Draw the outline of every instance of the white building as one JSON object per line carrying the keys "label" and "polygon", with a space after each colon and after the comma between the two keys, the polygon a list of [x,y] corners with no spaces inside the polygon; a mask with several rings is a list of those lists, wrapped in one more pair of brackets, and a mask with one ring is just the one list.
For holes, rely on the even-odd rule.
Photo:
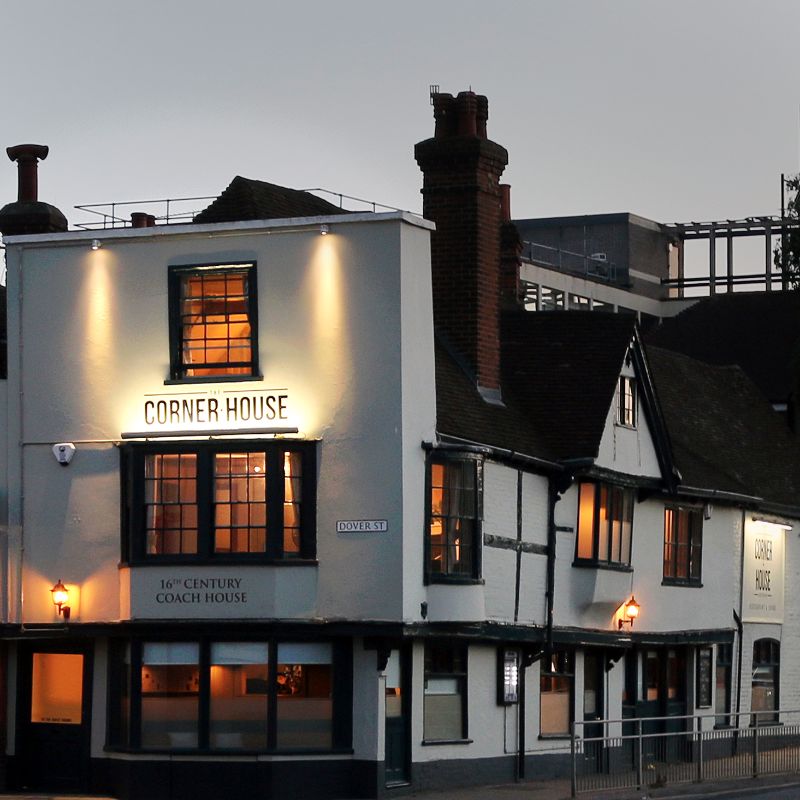
{"label": "white building", "polygon": [[[800,554],[785,530],[799,518],[797,451],[746,378],[642,347],[634,318],[599,314],[531,314],[511,306],[519,267],[507,245],[498,183],[507,155],[485,136],[486,99],[436,95],[437,137],[417,145],[428,221],[406,213],[348,214],[310,195],[239,178],[191,224],[72,232],[29,193],[0,211],[7,261],[8,376],[3,397],[3,667],[5,671],[6,786],[42,790],[101,791],[132,798],[213,797],[235,785],[241,796],[375,797],[421,788],[566,773],[572,722],[708,712],[707,724],[727,724],[736,710],[783,705],[797,693],[781,671],[799,606],[786,579]],[[743,419],[727,420],[726,379],[736,384]],[[725,426],[737,434],[733,456],[716,440]],[[27,170],[43,153],[15,150]]]}

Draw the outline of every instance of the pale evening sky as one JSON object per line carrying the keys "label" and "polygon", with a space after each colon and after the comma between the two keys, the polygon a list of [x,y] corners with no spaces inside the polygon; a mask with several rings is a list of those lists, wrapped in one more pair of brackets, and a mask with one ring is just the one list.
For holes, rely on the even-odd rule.
{"label": "pale evening sky", "polygon": [[[421,210],[421,176],[413,158],[413,143],[433,135],[433,120],[427,92],[431,83],[452,94],[470,87],[489,98],[489,136],[509,149],[510,162],[503,179],[512,184],[512,212],[516,217],[630,211],[665,222],[737,217],[779,212],[779,175],[798,171],[800,3],[795,0],[530,0],[518,2],[459,0],[360,1],[275,3],[252,0],[140,0],[134,3],[91,0],[0,0],[4,108],[0,121],[0,145],[39,142],[52,148],[40,171],[40,198],[60,207],[72,224],[80,219],[74,204],[218,194],[236,173],[297,188],[323,187],[415,211]],[[16,198],[16,169],[4,156],[0,166],[0,205]]]}

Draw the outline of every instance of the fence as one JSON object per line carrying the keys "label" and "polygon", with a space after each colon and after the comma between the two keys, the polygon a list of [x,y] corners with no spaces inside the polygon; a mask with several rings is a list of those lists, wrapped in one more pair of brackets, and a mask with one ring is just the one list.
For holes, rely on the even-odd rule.
{"label": "fence", "polygon": [[671,784],[731,779],[790,773],[800,770],[800,711],[766,711],[726,715],[722,719],[729,725],[714,727],[714,715],[679,716],[574,722],[571,743],[572,769],[572,796],[589,791],[659,787]]}

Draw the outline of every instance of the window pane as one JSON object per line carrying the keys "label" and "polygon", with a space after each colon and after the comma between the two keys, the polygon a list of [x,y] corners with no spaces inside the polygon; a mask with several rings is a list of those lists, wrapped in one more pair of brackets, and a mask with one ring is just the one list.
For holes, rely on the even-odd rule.
{"label": "window pane", "polygon": [[277,684],[277,748],[282,749],[310,749],[330,748],[332,744],[332,684],[331,647],[327,644],[297,644],[279,644],[276,676]]}
{"label": "window pane", "polygon": [[[214,477],[215,495],[214,516],[216,525],[214,551],[218,553],[229,552],[250,553],[265,552],[267,515],[264,483],[266,479],[266,457],[264,452],[254,453],[216,453],[214,460]],[[250,493],[255,489],[254,496]]]}
{"label": "window pane", "polygon": [[33,653],[31,684],[31,722],[64,725],[80,725],[82,720],[83,655],[66,653],[38,653]]}
{"label": "window pane", "polygon": [[579,491],[579,506],[578,535],[577,558],[582,559],[590,559],[594,558],[593,543],[594,509],[595,484],[587,483],[581,483]]}
{"label": "window pane", "polygon": [[199,654],[197,644],[147,643],[143,649],[143,662],[141,668],[141,741],[143,747],[175,749],[196,748],[198,743]]}
{"label": "window pane", "polygon": [[284,494],[283,515],[284,533],[283,550],[285,556],[299,556],[301,551],[300,528],[302,492],[302,463],[301,454],[296,452],[284,452]]}
{"label": "window pane", "polygon": [[265,749],[267,745],[267,697],[269,676],[268,665],[268,647],[266,643],[212,643],[211,648],[210,673],[209,741],[210,747],[222,749]]}
{"label": "window pane", "polygon": [[425,740],[457,740],[466,737],[465,700],[467,652],[465,645],[438,644],[426,643],[425,651],[423,734]]}
{"label": "window pane", "polygon": [[148,555],[173,554],[191,554],[197,552],[196,522],[197,518],[196,491],[196,454],[159,454],[149,454],[145,456],[145,470],[144,491],[145,497],[146,551]]}
{"label": "window pane", "polygon": [[540,735],[565,735],[569,733],[572,719],[572,695],[573,681],[571,651],[554,651],[550,663],[542,660],[540,670]]}

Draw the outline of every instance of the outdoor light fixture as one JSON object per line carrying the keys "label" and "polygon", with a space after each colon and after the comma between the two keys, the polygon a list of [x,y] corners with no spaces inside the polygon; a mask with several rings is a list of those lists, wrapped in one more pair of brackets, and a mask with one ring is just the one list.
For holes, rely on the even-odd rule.
{"label": "outdoor light fixture", "polygon": [[618,622],[618,629],[621,630],[624,624],[628,624],[632,627],[635,619],[639,616],[640,606],[635,600],[635,598],[632,594],[630,600],[625,603],[622,608],[622,616]]}
{"label": "outdoor light fixture", "polygon": [[102,246],[100,240],[98,239],[93,239],[91,243],[91,249],[94,251],[98,250]]}
{"label": "outdoor light fixture", "polygon": [[781,523],[774,522],[763,518],[756,517],[752,517],[753,522],[763,524],[771,525],[777,528],[787,531],[790,531],[794,528],[790,525]]}
{"label": "outdoor light fixture", "polygon": [[50,591],[51,591],[53,602],[57,609],[59,615],[63,616],[65,621],[68,621],[70,617],[70,608],[67,604],[69,597],[68,591],[60,578]]}
{"label": "outdoor light fixture", "polygon": [[329,232],[329,226],[326,224],[321,224],[320,227],[320,234],[323,235],[327,235]]}

